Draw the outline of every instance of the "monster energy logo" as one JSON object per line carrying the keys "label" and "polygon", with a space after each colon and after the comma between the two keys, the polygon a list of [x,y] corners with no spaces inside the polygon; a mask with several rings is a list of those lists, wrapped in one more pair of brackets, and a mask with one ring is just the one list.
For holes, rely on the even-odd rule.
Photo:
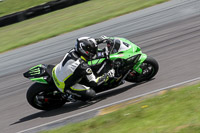
{"label": "monster energy logo", "polygon": [[30,76],[31,75],[36,75],[40,74],[40,68],[36,68],[29,71]]}
{"label": "monster energy logo", "polygon": [[41,73],[40,68],[42,65],[40,65],[42,64],[38,65],[34,67],[33,67],[29,70],[29,74],[33,76],[34,75],[39,75]]}

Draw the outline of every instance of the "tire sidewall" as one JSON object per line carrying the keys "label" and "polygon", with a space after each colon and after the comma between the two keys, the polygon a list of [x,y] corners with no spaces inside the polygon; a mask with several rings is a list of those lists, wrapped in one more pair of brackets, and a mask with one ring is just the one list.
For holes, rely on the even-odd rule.
{"label": "tire sidewall", "polygon": [[142,63],[147,63],[152,65],[153,69],[154,69],[152,74],[144,80],[142,80],[142,81],[137,78],[138,75],[139,77],[139,75],[138,73],[134,79],[128,79],[127,77],[126,81],[131,82],[137,83],[149,80],[153,78],[157,73],[159,69],[159,65],[157,61],[153,58],[149,56],[148,56],[144,62]]}
{"label": "tire sidewall", "polygon": [[47,106],[41,107],[43,106],[39,106],[33,101],[35,100],[35,96],[39,93],[45,91],[49,91],[49,92],[53,91],[49,89],[49,85],[47,84],[36,83],[32,84],[30,88],[28,90],[26,94],[26,98],[29,104],[35,108],[41,110],[50,110],[58,108],[65,104],[65,102],[59,103],[55,106]]}

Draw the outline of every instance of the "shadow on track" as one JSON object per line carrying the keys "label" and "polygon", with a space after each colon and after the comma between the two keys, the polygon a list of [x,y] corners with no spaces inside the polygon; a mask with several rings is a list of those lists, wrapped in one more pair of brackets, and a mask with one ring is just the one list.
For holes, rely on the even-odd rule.
{"label": "shadow on track", "polygon": [[114,96],[129,90],[130,89],[146,82],[140,82],[142,83],[133,84],[123,87],[114,88],[114,89],[98,94],[95,99],[94,102],[89,103],[83,102],[78,102],[66,104],[60,108],[54,110],[46,111],[42,111],[25,117],[20,119],[20,120],[11,124],[10,125],[10,126],[24,122],[38,118],[42,118],[54,116],[70,112],[83,108],[90,106],[110,97]]}

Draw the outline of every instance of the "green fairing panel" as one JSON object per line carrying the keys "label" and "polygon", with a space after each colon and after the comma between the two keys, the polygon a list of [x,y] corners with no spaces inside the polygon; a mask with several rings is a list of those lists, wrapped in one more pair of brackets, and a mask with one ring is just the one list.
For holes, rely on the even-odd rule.
{"label": "green fairing panel", "polygon": [[42,77],[39,78],[32,78],[29,80],[34,81],[39,83],[48,84],[48,82]]}
{"label": "green fairing panel", "polygon": [[[110,55],[110,59],[113,60],[118,58],[127,59],[133,56],[138,54],[142,54],[141,50],[142,49],[130,41],[124,38],[122,38],[114,37],[119,39],[125,43],[129,44],[131,47],[130,49],[124,51],[120,51],[114,54]],[[114,39],[113,37],[112,39]]]}
{"label": "green fairing panel", "polygon": [[102,59],[91,60],[93,61],[88,61],[88,65],[96,65],[101,63],[106,59],[104,58],[100,58]]}
{"label": "green fairing panel", "polygon": [[146,54],[142,54],[139,60],[135,66],[134,65],[133,69],[140,74],[142,74],[142,69],[140,67],[142,63],[146,60],[147,56]]}
{"label": "green fairing panel", "polygon": [[[121,58],[122,59],[127,59],[135,55],[141,54],[141,56],[138,62],[134,67],[133,69],[137,72],[141,74],[142,73],[142,69],[140,67],[141,64],[146,60],[147,56],[146,54],[142,53],[141,49],[140,47],[136,45],[132,42],[124,38],[114,37],[110,37],[110,39],[114,39],[117,38],[124,42],[125,43],[129,44],[132,47],[129,49],[124,51],[120,51],[116,53],[110,55],[110,60],[113,60]],[[91,61],[88,62],[89,65],[93,65],[102,63],[105,59],[106,58],[101,58],[103,59],[98,59]]]}
{"label": "green fairing panel", "polygon": [[140,74],[142,73],[142,69],[140,67],[142,63],[146,60],[147,56],[146,54],[142,53],[141,49],[140,47],[136,45],[132,42],[124,38],[113,37],[115,38],[110,38],[112,39],[117,38],[126,43],[130,45],[131,47],[131,48],[125,51],[116,53],[115,54],[110,56],[110,57],[114,59],[117,58],[121,58],[126,59],[132,56],[136,55],[141,54],[141,56],[138,62],[134,67],[133,69]]}
{"label": "green fairing panel", "polygon": [[131,51],[132,49],[133,54],[132,52],[132,57],[134,55],[141,54],[141,56],[139,60],[136,65],[135,65],[133,69],[140,74],[142,73],[142,69],[140,67],[142,63],[146,60],[147,56],[146,54],[142,53],[141,48],[128,40],[124,38],[120,38],[120,40],[121,40],[126,43],[127,43],[133,47],[130,49],[129,50],[129,51],[131,55]]}

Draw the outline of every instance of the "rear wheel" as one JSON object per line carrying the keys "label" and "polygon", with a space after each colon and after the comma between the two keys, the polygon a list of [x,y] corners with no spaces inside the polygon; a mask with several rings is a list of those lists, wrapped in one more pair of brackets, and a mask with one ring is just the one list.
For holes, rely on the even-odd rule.
{"label": "rear wheel", "polygon": [[60,93],[49,89],[49,85],[45,84],[35,83],[28,89],[26,96],[28,103],[32,106],[37,109],[44,110],[50,110],[58,108],[62,106],[67,102],[63,100],[62,99],[58,94]]}
{"label": "rear wheel", "polygon": [[159,66],[157,61],[153,58],[148,56],[146,60],[141,64],[140,68],[142,68],[143,72],[142,74],[139,74],[134,71],[134,70],[131,72],[129,74],[126,78],[126,81],[131,82],[140,82],[149,80],[154,77],[157,73],[159,69]]}

